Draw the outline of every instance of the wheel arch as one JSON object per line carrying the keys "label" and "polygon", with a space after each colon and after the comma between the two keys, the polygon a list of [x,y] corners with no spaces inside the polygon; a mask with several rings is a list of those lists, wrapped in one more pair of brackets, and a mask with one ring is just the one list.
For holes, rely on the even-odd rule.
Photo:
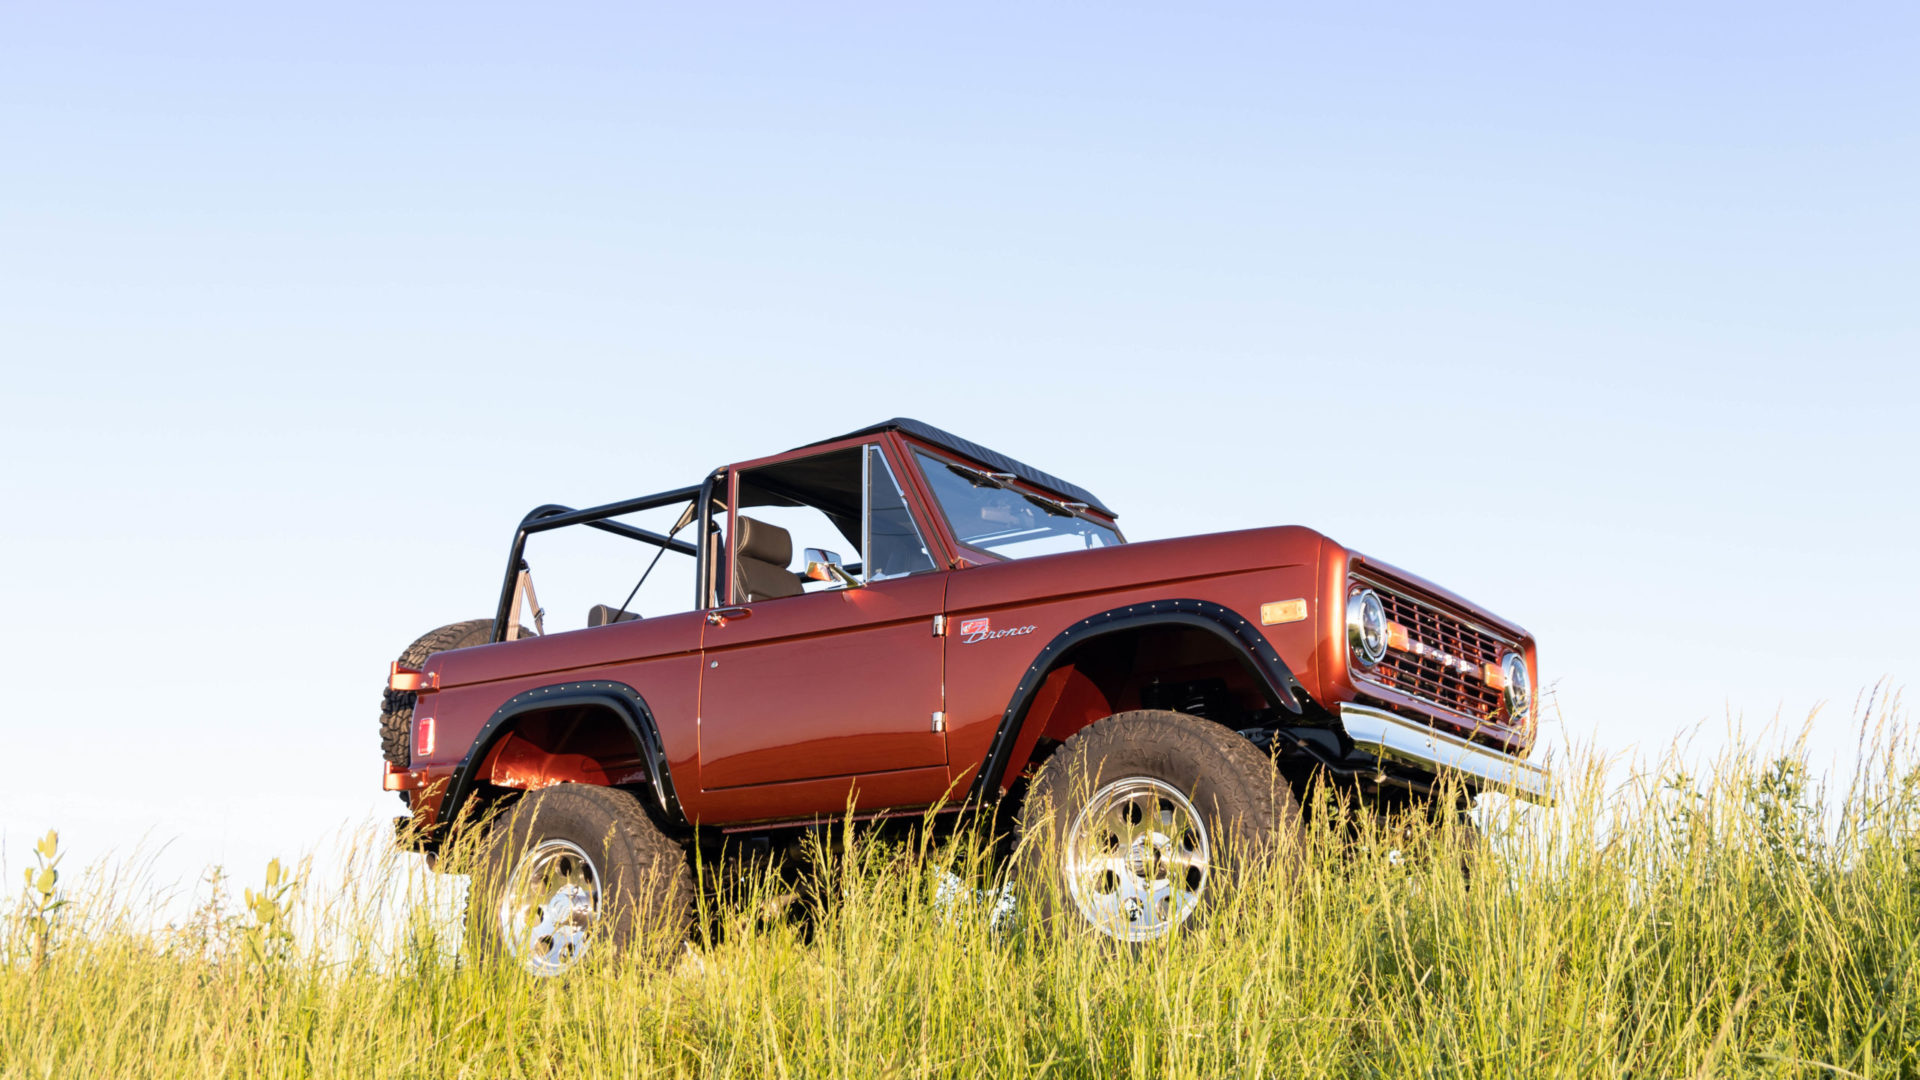
{"label": "wheel arch", "polygon": [[[1156,631],[1176,630],[1204,636],[1223,656],[1235,659],[1272,708],[1298,716],[1306,714],[1312,702],[1289,666],[1254,623],[1229,607],[1210,601],[1184,598],[1131,604],[1091,615],[1064,629],[1040,649],[1012,693],[973,788],[976,797],[995,793],[1030,763],[1041,731],[1061,696],[1073,692],[1066,684],[1093,650],[1116,647]],[[1139,670],[1127,673],[1137,679]]]}
{"label": "wheel arch", "polygon": [[[673,786],[656,720],[644,697],[634,687],[615,681],[593,680],[548,685],[521,692],[497,708],[478,732],[450,777],[447,796],[436,819],[451,826],[476,795],[494,785],[492,778],[502,766],[502,755],[512,749],[513,737],[538,725],[569,720],[575,732],[584,721],[600,721],[589,734],[603,736],[610,731],[630,742],[643,774],[638,781],[650,790],[641,802],[666,825],[679,826],[686,821]],[[583,756],[564,752],[574,736],[570,733],[560,746],[538,748],[548,760]],[[595,780],[572,775],[561,777],[606,786],[628,786],[634,777]],[[539,787],[545,783],[529,783],[526,787]]]}

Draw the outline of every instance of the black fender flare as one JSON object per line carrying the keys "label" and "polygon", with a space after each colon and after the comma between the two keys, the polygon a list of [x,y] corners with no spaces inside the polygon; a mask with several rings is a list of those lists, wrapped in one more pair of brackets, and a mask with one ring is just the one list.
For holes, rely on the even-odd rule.
{"label": "black fender flare", "polygon": [[686,821],[673,786],[656,720],[644,697],[630,685],[614,681],[592,680],[537,687],[520,693],[498,707],[477,734],[451,776],[448,795],[436,819],[443,824],[451,824],[478,783],[475,772],[515,719],[532,712],[567,706],[601,707],[619,718],[640,749],[659,808],[668,823],[676,826]]}
{"label": "black fender flare", "polygon": [[1296,715],[1304,715],[1308,696],[1291,670],[1256,625],[1232,609],[1210,601],[1186,598],[1138,603],[1092,615],[1061,631],[1042,648],[1016,687],[993,738],[985,763],[973,786],[973,797],[983,797],[997,789],[1032,698],[1060,655],[1090,639],[1152,625],[1184,625],[1209,631],[1242,651],[1276,703]]}

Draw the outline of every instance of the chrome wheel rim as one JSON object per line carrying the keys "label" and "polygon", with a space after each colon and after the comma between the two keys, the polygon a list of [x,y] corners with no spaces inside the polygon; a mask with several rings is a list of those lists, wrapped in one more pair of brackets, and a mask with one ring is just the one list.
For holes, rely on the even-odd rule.
{"label": "chrome wheel rim", "polygon": [[509,878],[500,912],[500,935],[509,950],[532,975],[543,976],[559,975],[579,963],[591,941],[592,930],[600,914],[601,882],[597,868],[581,847],[562,839],[545,839],[525,853]]}
{"label": "chrome wheel rim", "polygon": [[1210,874],[1210,842],[1204,821],[1189,799],[1174,787],[1154,778],[1134,777],[1111,782],[1094,793],[1069,826],[1063,853],[1063,868],[1069,892],[1078,910],[1095,929],[1125,942],[1155,941],[1177,929],[1200,905]]}

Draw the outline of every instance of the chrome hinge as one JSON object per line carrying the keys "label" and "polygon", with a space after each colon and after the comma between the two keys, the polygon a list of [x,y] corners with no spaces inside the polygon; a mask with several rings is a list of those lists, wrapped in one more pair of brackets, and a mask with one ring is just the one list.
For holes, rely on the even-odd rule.
{"label": "chrome hinge", "polygon": [[945,731],[946,725],[946,720],[944,711],[934,711],[931,715],[931,731],[935,733],[941,733]]}
{"label": "chrome hinge", "polygon": [[947,625],[947,617],[943,614],[938,614],[933,617],[933,636],[937,637],[946,635]]}

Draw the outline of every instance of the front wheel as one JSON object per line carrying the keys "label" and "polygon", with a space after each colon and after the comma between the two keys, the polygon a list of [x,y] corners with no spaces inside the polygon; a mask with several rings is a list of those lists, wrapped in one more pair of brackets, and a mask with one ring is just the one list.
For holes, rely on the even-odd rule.
{"label": "front wheel", "polygon": [[1195,925],[1254,868],[1297,839],[1299,818],[1294,798],[1267,756],[1238,733],[1197,717],[1167,711],[1134,711],[1099,720],[1067,740],[1030,787],[1018,821],[1026,904],[1046,923],[1082,927],[1131,945],[1154,941]]}

